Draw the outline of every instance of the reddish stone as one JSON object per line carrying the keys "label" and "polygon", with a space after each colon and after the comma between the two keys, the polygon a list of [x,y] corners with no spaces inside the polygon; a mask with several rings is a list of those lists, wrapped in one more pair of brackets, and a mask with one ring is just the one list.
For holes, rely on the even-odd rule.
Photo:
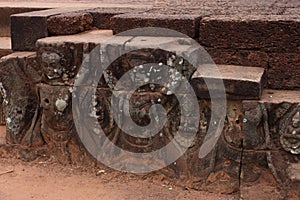
{"label": "reddish stone", "polygon": [[[171,29],[179,32],[189,36],[193,38],[197,38],[199,33],[199,26],[200,16],[196,15],[184,15],[178,16],[174,15],[152,14],[125,14],[121,15],[118,15],[111,18],[111,27],[114,33],[117,34],[130,29],[146,27],[158,27]],[[150,33],[142,33],[145,35],[155,36],[158,33],[154,33],[148,32]]]}

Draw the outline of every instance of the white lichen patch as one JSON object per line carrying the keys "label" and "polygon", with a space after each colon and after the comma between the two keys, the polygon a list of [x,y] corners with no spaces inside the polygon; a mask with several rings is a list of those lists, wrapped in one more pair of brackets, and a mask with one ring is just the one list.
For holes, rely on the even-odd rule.
{"label": "white lichen patch", "polygon": [[67,103],[65,99],[57,99],[55,103],[56,108],[59,112],[63,112],[66,108],[68,104]]}

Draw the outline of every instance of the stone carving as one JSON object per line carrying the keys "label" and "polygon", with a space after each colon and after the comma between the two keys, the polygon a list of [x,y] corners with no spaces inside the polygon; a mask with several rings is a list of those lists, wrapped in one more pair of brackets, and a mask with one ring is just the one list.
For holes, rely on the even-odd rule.
{"label": "stone carving", "polygon": [[298,105],[292,112],[288,114],[287,118],[285,119],[281,125],[280,134],[280,143],[283,149],[293,154],[300,154],[300,106]]}

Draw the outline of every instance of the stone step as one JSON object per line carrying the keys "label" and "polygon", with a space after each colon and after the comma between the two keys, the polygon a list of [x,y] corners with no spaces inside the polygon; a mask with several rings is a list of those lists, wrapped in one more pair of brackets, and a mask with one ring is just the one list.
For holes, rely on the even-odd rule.
{"label": "stone step", "polygon": [[[37,59],[44,73],[44,81],[49,84],[66,84],[72,85],[76,74],[83,61],[84,55],[89,53],[96,45],[104,43],[108,39],[112,37],[111,30],[96,30],[85,32],[80,34],[65,36],[56,36],[44,38],[37,41]],[[128,66],[135,67],[134,65],[139,65],[138,62],[143,63],[157,63],[161,62],[165,64],[170,64],[170,59],[174,59],[171,64],[176,64],[176,58],[172,58],[171,54],[182,53],[188,55],[188,53],[198,55],[200,57],[202,53],[192,49],[193,45],[180,44],[180,41],[186,39],[177,37],[153,37],[141,36],[137,37],[129,36],[114,36],[115,39],[109,44],[106,55],[114,56],[119,48],[123,46],[128,49],[133,49],[154,48],[153,52],[147,52],[148,57],[138,57],[142,54],[146,53],[142,50],[135,52],[135,56],[125,59],[127,63],[122,70],[112,70],[112,76],[120,78],[125,72],[129,70]],[[266,82],[265,70],[263,68],[238,66],[220,65],[219,69],[221,77],[214,76],[209,70],[210,66],[207,65],[204,77],[201,71],[194,72],[191,82],[199,98],[209,98],[207,86],[203,81],[203,78],[211,79],[223,79],[228,99],[259,99]],[[165,47],[171,52],[167,53],[160,52],[157,56],[154,52]],[[190,78],[195,69],[190,65],[188,78]],[[179,64],[175,66],[180,72],[184,66]],[[161,72],[153,76],[157,77],[164,76]],[[165,78],[169,78],[169,74],[165,74]],[[50,58],[56,58],[51,61]],[[112,50],[114,46],[115,50]]]}
{"label": "stone step", "polygon": [[[191,83],[199,99],[210,99],[210,93],[224,92],[222,87],[217,83],[213,84],[215,80],[223,80],[227,99],[260,99],[266,82],[265,68],[228,65],[218,65],[218,71],[211,70],[209,65],[206,67],[202,67],[195,72],[192,77]],[[210,87],[209,89],[207,83],[210,83]]]}
{"label": "stone step", "polygon": [[[63,13],[68,13],[72,12],[86,10],[83,8],[56,8],[58,9],[53,9],[38,11],[29,12],[25,13],[11,15],[11,31],[12,45],[12,49],[16,51],[30,51],[35,50],[35,43],[38,39],[46,37],[50,35],[48,28],[47,22],[48,18],[55,15],[59,15]],[[74,29],[78,28],[82,24],[78,23],[74,23],[74,27],[70,26]],[[79,21],[79,17],[75,20]]]}
{"label": "stone step", "polygon": [[[111,18],[111,28],[115,34],[117,34],[131,29],[147,27],[158,27],[165,28],[177,31],[188,36],[192,38],[199,38],[199,25],[201,17],[200,15],[174,15],[145,13],[140,14],[134,13],[135,14],[124,14],[115,16]],[[157,33],[146,32],[141,35],[148,36],[152,36]]]}
{"label": "stone step", "polygon": [[129,8],[125,6],[115,7],[105,7],[93,9],[86,7],[79,7],[71,8],[65,7],[32,12],[11,15],[11,26],[12,48],[16,51],[30,51],[35,50],[35,43],[38,39],[55,35],[68,35],[83,32],[95,28],[106,29],[110,29],[110,18],[115,15],[131,12],[140,12],[145,10],[147,7],[146,4],[144,9],[137,6],[138,7]]}
{"label": "stone step", "polygon": [[[196,39],[209,52],[213,59],[218,64],[227,64],[249,66],[263,67],[267,69],[268,83],[268,88],[279,89],[295,89],[299,90],[300,81],[299,48],[300,43],[299,18],[296,10],[291,10],[285,14],[274,14],[270,15],[266,13],[251,14],[246,12],[242,14],[238,13],[218,15],[214,14],[217,10],[211,10],[211,7],[205,7],[199,11],[192,10],[188,12],[183,11],[181,12],[175,9],[171,10],[153,9],[145,13],[139,14],[125,14],[112,17],[111,22],[111,29],[116,33],[136,28],[151,26],[161,27],[176,30],[189,36]],[[149,32],[141,34],[145,35],[150,35],[153,33]],[[242,10],[239,7],[238,11]]]}
{"label": "stone step", "polygon": [[199,43],[207,48],[216,63],[221,64],[245,65],[263,67],[267,69],[268,83],[268,88],[279,89],[299,89],[300,81],[300,53],[300,28],[299,30],[300,22],[297,12],[284,15],[227,15],[223,15],[204,17],[200,23],[200,30]]}
{"label": "stone step", "polygon": [[40,66],[43,71],[43,79],[46,83],[51,84],[63,84],[72,85],[75,77],[79,69],[82,64],[85,54],[86,55],[98,45],[106,40],[112,36],[112,30],[95,30],[93,31],[88,31],[83,33],[72,35],[47,37],[42,39],[39,39],[36,44],[37,50],[37,60]]}
{"label": "stone step", "polygon": [[[11,7],[11,5],[1,5],[4,2],[0,2],[0,33],[0,37],[10,37],[10,16],[14,14],[28,12],[33,11],[47,9],[45,8],[38,8],[34,7],[30,8],[28,5],[23,7],[22,6],[16,7]],[[11,1],[10,3],[12,3]]]}

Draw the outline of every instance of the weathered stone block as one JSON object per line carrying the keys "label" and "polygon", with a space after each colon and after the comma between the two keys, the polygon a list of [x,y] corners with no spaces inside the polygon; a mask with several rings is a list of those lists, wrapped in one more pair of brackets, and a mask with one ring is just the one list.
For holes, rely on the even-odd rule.
{"label": "weathered stone block", "polygon": [[268,76],[268,87],[274,89],[292,89],[299,90],[300,88],[300,53],[271,53],[273,54],[269,54],[269,68],[267,72]]}
{"label": "weathered stone block", "polygon": [[71,13],[66,13],[52,16],[47,19],[47,27],[50,35],[67,35],[74,34],[88,30],[92,28],[93,21],[93,17],[90,13],[78,12],[75,12]]}
{"label": "weathered stone block", "polygon": [[88,12],[93,16],[93,26],[99,29],[111,29],[111,26],[110,21],[113,16],[128,13],[137,13],[145,11],[145,9],[125,8],[97,8],[93,9],[87,10],[85,11]]}
{"label": "weathered stone block", "polygon": [[8,37],[11,35],[10,32],[10,16],[14,14],[27,12],[41,10],[45,10],[42,8],[18,7],[7,7],[1,6],[0,11],[1,14],[0,15],[1,20],[0,23],[0,37]]}
{"label": "weathered stone block", "polygon": [[[197,38],[199,33],[199,26],[200,16],[194,15],[182,15],[182,16],[155,14],[125,14],[121,15],[118,15],[111,18],[111,28],[115,34],[121,33],[121,32],[136,28],[151,27],[158,27],[170,29],[177,31],[186,35],[192,38]],[[140,35],[149,36],[154,36],[158,34],[157,32],[151,33],[153,32],[144,32]],[[171,36],[173,35],[168,35]]]}
{"label": "weathered stone block", "polygon": [[[291,175],[289,170],[292,170],[295,175],[295,171],[294,167],[299,163],[300,144],[299,146],[300,109],[299,105],[300,99],[300,91],[265,90],[260,101],[243,101],[244,116],[243,123],[243,146],[244,152],[243,163],[250,163],[242,167],[251,175],[249,180],[245,179],[244,182],[255,180],[256,174],[259,175],[258,170],[252,170],[254,169],[263,163],[267,162],[266,165],[272,173],[276,181],[280,184],[284,186],[286,191],[291,191],[292,188],[295,192],[299,191],[299,185],[297,185],[297,181]],[[246,156],[246,152],[252,154],[252,157]],[[249,169],[245,169],[247,165]]]}
{"label": "weathered stone block", "polygon": [[268,68],[269,62],[269,57],[268,53],[260,51],[252,50],[238,50],[234,49],[216,48],[207,48],[209,47],[205,48],[213,60],[216,64],[225,65],[238,65],[245,66],[262,67],[266,69]]}
{"label": "weathered stone block", "polygon": [[38,107],[38,97],[35,90],[35,83],[41,81],[41,74],[39,68],[36,67],[35,59],[36,57],[34,52],[22,52],[20,53],[15,53],[5,57],[0,60],[0,69],[1,91],[4,101],[4,109],[6,120],[7,133],[6,137],[9,144],[37,145],[42,143],[41,139],[34,130],[35,126],[31,126],[31,122],[35,123],[37,119],[36,110]]}
{"label": "weathered stone block", "polygon": [[209,98],[209,92],[222,92],[221,85],[218,84],[214,85],[213,83],[209,89],[205,81],[223,80],[226,95],[228,99],[260,99],[265,82],[265,73],[263,68],[253,67],[249,67],[229,65],[218,65],[218,71],[220,72],[209,70],[210,66],[208,64],[206,68],[199,69],[193,74],[191,82],[196,94],[197,94],[198,98]]}
{"label": "weathered stone block", "polygon": [[267,79],[268,84],[267,85],[268,88],[277,89],[298,89],[300,83],[299,74],[300,64],[299,59],[300,61],[299,53],[271,53],[263,52],[259,50],[242,50],[211,48],[206,48],[206,49],[216,64],[227,64],[234,65],[251,66],[262,67],[266,69]]}
{"label": "weathered stone block", "polygon": [[11,27],[12,49],[15,51],[30,51],[35,50],[35,43],[38,39],[43,38],[48,36],[48,31],[47,18],[53,15],[61,14],[62,13],[76,11],[81,10],[77,8],[63,8],[59,9],[54,9],[39,11],[17,14],[11,16]]}
{"label": "weathered stone block", "polygon": [[45,82],[54,85],[60,84],[64,84],[68,85],[72,84],[77,73],[86,55],[95,47],[103,41],[110,37],[112,35],[111,31],[107,30],[100,30],[96,31],[91,31],[79,34],[66,36],[57,36],[44,38],[37,41],[37,59],[43,72],[43,78]]}
{"label": "weathered stone block", "polygon": [[235,15],[227,16],[223,15],[219,16],[206,17],[201,20],[200,27],[200,35],[199,40],[201,45],[208,47],[234,49],[243,49],[248,50],[250,49],[271,52],[299,52],[300,36],[300,23],[299,18],[294,15],[264,15]]}

